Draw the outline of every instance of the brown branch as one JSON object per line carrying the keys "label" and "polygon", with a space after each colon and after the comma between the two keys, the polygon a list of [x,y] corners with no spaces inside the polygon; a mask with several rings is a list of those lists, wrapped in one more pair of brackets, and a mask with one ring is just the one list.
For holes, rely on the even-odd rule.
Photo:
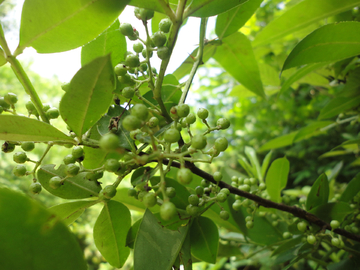
{"label": "brown branch", "polygon": [[[316,225],[323,229],[332,230],[331,226],[326,222],[322,220],[316,216],[298,207],[294,206],[290,206],[268,200],[256,195],[243,191],[228,184],[222,181],[217,184],[222,188],[228,188],[232,194],[235,194],[251,200],[264,207],[278,209],[278,210],[290,213],[294,216],[298,217]],[[215,184],[217,183],[214,179],[212,175],[200,169],[190,162],[186,162],[186,167],[190,169],[193,173]],[[333,231],[338,234],[346,237],[355,241],[360,242],[360,235],[356,235],[349,232],[343,229],[338,228]],[[171,165],[173,167],[180,168],[180,163],[173,161]],[[170,162],[164,158],[163,163],[166,165]]]}

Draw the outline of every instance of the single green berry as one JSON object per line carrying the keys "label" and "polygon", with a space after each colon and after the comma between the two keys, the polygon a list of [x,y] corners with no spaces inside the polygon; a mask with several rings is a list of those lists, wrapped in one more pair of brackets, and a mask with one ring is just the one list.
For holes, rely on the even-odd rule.
{"label": "single green berry", "polygon": [[151,128],[158,126],[159,122],[159,119],[156,117],[151,117],[148,122],[148,126]]}
{"label": "single green berry", "polygon": [[191,146],[196,149],[203,149],[205,148],[207,144],[207,140],[205,136],[201,134],[196,134],[198,135],[193,136],[191,142]]}
{"label": "single green berry", "polygon": [[14,152],[13,159],[16,163],[25,163],[28,159],[28,158],[25,152],[16,152],[15,154]]}
{"label": "single green berry", "polygon": [[18,99],[16,94],[12,93],[7,93],[4,97],[4,101],[9,104],[11,105],[15,105],[13,104],[17,103]]}
{"label": "single green berry", "polygon": [[8,153],[13,152],[15,148],[15,144],[11,143],[7,141],[5,141],[2,146],[1,149],[4,153]]}
{"label": "single green berry", "polygon": [[75,146],[74,148],[73,146],[72,153],[73,157],[76,159],[83,157],[84,153],[84,151],[82,147],[80,146]]}
{"label": "single green berry", "polygon": [[79,172],[80,168],[76,164],[72,163],[65,165],[65,171],[66,175],[71,176],[69,177],[73,177],[76,176]]}
{"label": "single green berry", "polygon": [[119,64],[115,66],[114,71],[117,76],[124,76],[127,72],[126,66],[123,64]]}
{"label": "single green berry", "polygon": [[170,56],[170,51],[168,47],[164,46],[165,47],[161,47],[157,49],[157,55],[159,59],[164,60],[169,58]]}
{"label": "single green berry", "polygon": [[143,198],[143,202],[145,206],[145,207],[150,208],[156,205],[157,201],[157,199],[155,193],[147,193]]}
{"label": "single green berry", "polygon": [[154,11],[143,8],[136,7],[134,10],[134,13],[135,15],[139,20],[146,21],[150,19],[154,16]]}
{"label": "single green berry", "polygon": [[283,234],[283,238],[286,239],[290,238],[292,236],[290,232],[284,232]]}
{"label": "single green berry", "polygon": [[135,130],[140,128],[142,124],[141,120],[137,117],[132,115],[129,115],[125,116],[122,122],[123,127],[127,130],[130,131]]}
{"label": "single green berry", "polygon": [[207,109],[203,108],[200,108],[197,113],[197,115],[200,119],[204,120],[208,117],[209,113]]}
{"label": "single green berry", "polygon": [[180,132],[176,129],[171,128],[167,130],[166,130],[164,134],[164,139],[166,142],[173,143],[178,142],[180,139]]}
{"label": "single green berry", "polygon": [[217,182],[218,182],[222,179],[222,175],[221,172],[215,172],[213,175],[214,180]]}
{"label": "single green berry", "polygon": [[189,184],[192,180],[193,176],[191,171],[189,170],[191,169],[184,168],[180,168],[177,173],[177,177],[178,181],[182,183],[183,184]]}
{"label": "single green berry", "polygon": [[106,134],[105,134],[100,138],[99,145],[101,149],[108,152],[116,150],[119,146],[119,140],[118,136],[112,133],[108,133]]}
{"label": "single green berry", "polygon": [[193,113],[189,113],[187,117],[186,118],[186,123],[190,125],[194,123],[195,123],[196,119],[196,117]]}
{"label": "single green berry", "polygon": [[217,127],[219,127],[221,129],[225,129],[229,128],[230,124],[230,121],[228,119],[224,118],[219,118],[221,119],[218,119],[217,123]]}
{"label": "single green berry", "polygon": [[133,35],[128,36],[129,39],[133,41],[137,40],[139,36],[139,32],[135,30],[133,33]]}
{"label": "single green berry", "polygon": [[41,192],[42,188],[41,184],[38,182],[34,182],[36,183],[32,183],[30,186],[30,191],[34,194],[39,194]]}
{"label": "single green berry", "polygon": [[161,20],[159,24],[159,30],[165,33],[168,33],[170,30],[172,23],[170,19],[169,18],[165,18]]}
{"label": "single green berry", "polygon": [[337,238],[332,238],[331,240],[331,244],[336,247],[339,247],[340,245],[340,240]]}
{"label": "single green berry", "polygon": [[305,232],[307,229],[307,223],[303,221],[302,221],[298,223],[297,226],[298,230],[301,232]]}
{"label": "single green berry", "polygon": [[187,213],[191,216],[197,216],[200,210],[201,209],[197,206],[191,205],[191,204],[187,206],[186,209]]}
{"label": "single green berry", "polygon": [[115,186],[111,185],[108,185],[106,186],[100,191],[99,196],[100,199],[110,199],[114,197],[116,195],[117,191]]}
{"label": "single green berry", "polygon": [[27,170],[25,165],[21,164],[16,165],[13,169],[13,174],[16,176],[20,177],[26,175]]}
{"label": "single green berry", "polygon": [[316,240],[316,237],[313,235],[308,235],[307,238],[307,242],[310,244],[315,244]]}
{"label": "single green berry", "polygon": [[46,116],[50,119],[55,119],[59,117],[60,113],[58,109],[56,108],[50,108],[50,109],[46,111]]}
{"label": "single green berry", "polygon": [[123,84],[128,85],[134,85],[135,83],[132,76],[130,76],[127,72],[126,74],[122,76],[118,76],[118,81]]}
{"label": "single green berry", "polygon": [[132,36],[134,34],[134,30],[131,24],[127,23],[122,23],[120,26],[120,31],[123,35],[128,36]]}
{"label": "single green berry", "polygon": [[128,196],[133,197],[137,195],[137,193],[136,189],[132,188],[129,188],[127,194],[128,192]]}
{"label": "single green berry", "polygon": [[202,196],[204,193],[204,188],[202,186],[198,186],[195,188],[195,192],[198,196]]}
{"label": "single green berry", "polygon": [[228,197],[230,194],[230,190],[227,188],[223,188],[219,191],[222,193],[225,193]]}
{"label": "single green berry", "polygon": [[53,176],[55,177],[50,178],[49,182],[49,186],[54,189],[55,189],[59,188],[62,184],[63,182],[61,178],[62,177],[57,176]]}
{"label": "single green berry", "polygon": [[243,203],[239,200],[234,200],[236,201],[232,204],[232,208],[236,211],[237,211],[241,210],[242,204]]}
{"label": "single green berry", "polygon": [[220,192],[216,195],[216,200],[219,202],[224,202],[226,201],[228,196],[224,193]]}
{"label": "single green berry", "polygon": [[96,172],[88,172],[85,177],[87,177],[85,178],[91,181],[95,181],[103,177],[103,171],[100,171]]}
{"label": "single green berry", "polygon": [[43,105],[43,109],[46,113],[51,107],[51,105],[49,104],[45,104]]}
{"label": "single green berry", "polygon": [[71,154],[67,155],[63,158],[63,160],[64,164],[67,165],[73,163],[77,162],[76,161],[76,158]]}
{"label": "single green berry", "polygon": [[228,212],[224,210],[220,211],[220,215],[219,213],[220,218],[224,220],[228,220],[230,216]]}
{"label": "single green berry", "polygon": [[204,188],[209,186],[210,184],[210,182],[208,180],[202,179],[201,184],[202,188],[203,186]]}
{"label": "single green berry", "polygon": [[174,198],[176,195],[176,191],[174,187],[167,187],[165,191],[166,195],[170,198]]}
{"label": "single green berry", "polygon": [[104,164],[104,169],[107,171],[112,172],[116,172],[120,169],[121,165],[119,161],[116,159],[107,159]]}
{"label": "single green berry", "polygon": [[147,120],[149,113],[148,107],[143,104],[136,104],[132,107],[131,111],[131,115],[133,115],[140,119],[144,121]]}
{"label": "single green berry", "polygon": [[149,66],[145,63],[142,63],[140,66],[139,70],[143,72],[147,71],[148,67]]}
{"label": "single green berry", "polygon": [[167,38],[165,34],[166,33],[164,33],[160,31],[158,31],[153,34],[151,38],[153,43],[154,43],[156,47],[160,47],[164,46],[167,40]]}
{"label": "single green berry", "polygon": [[176,207],[172,202],[165,202],[161,205],[160,210],[160,215],[163,220],[169,220],[176,216],[177,212]]}
{"label": "single green berry", "polygon": [[127,54],[125,61],[126,65],[132,68],[138,67],[140,65],[140,61],[138,56],[137,55],[129,54],[128,56]]}
{"label": "single green berry", "polygon": [[260,183],[259,186],[260,191],[261,190],[265,190],[266,188],[266,184],[264,183]]}
{"label": "single green berry", "polygon": [[336,229],[340,227],[340,222],[336,220],[332,220],[330,223],[330,225],[332,229]]}
{"label": "single green berry", "polygon": [[[147,58],[147,51],[145,48],[142,52],[142,56],[145,58]],[[149,57],[150,59],[153,55],[153,51],[151,49],[149,52]]]}
{"label": "single green berry", "polygon": [[226,150],[228,146],[228,141],[225,137],[221,137],[215,140],[215,144],[214,145],[217,150],[221,152]]}
{"label": "single green berry", "polygon": [[254,226],[254,222],[252,221],[247,221],[246,223],[246,227],[249,229],[253,228]]}
{"label": "single green berry", "polygon": [[134,98],[133,97],[135,93],[135,89],[132,87],[125,87],[122,91],[121,93],[123,97],[124,96],[127,100],[128,99]]}
{"label": "single green berry", "polygon": [[32,151],[35,147],[35,143],[33,142],[25,142],[21,143],[21,148],[25,151]]}
{"label": "single green berry", "polygon": [[10,104],[9,104],[5,101],[4,97],[0,97],[0,106],[4,109],[9,109],[10,108]]}
{"label": "single green berry", "polygon": [[238,187],[239,189],[244,191],[249,192],[251,188],[249,185],[242,185]]}
{"label": "single green berry", "polygon": [[148,192],[144,190],[143,190],[139,192],[138,195],[137,199],[142,202],[144,197]]}
{"label": "single green berry", "polygon": [[142,43],[138,42],[133,45],[133,50],[137,53],[141,53],[144,48]]}
{"label": "single green berry", "polygon": [[244,179],[244,182],[242,182],[246,185],[249,185],[250,187],[251,183],[251,182],[249,178]]}
{"label": "single green berry", "polygon": [[253,217],[251,216],[246,216],[245,220],[246,222],[249,221],[253,221]]}
{"label": "single green berry", "polygon": [[194,206],[197,206],[199,203],[199,197],[197,195],[193,194],[191,194],[188,198],[189,205],[190,204]]}

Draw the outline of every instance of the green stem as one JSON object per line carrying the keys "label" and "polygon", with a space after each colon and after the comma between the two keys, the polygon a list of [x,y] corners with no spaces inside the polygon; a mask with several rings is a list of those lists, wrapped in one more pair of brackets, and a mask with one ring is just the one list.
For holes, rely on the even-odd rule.
{"label": "green stem", "polygon": [[183,104],[185,101],[191,85],[198,68],[203,62],[202,60],[205,42],[206,27],[208,19],[209,18],[201,18],[200,28],[199,47],[196,58],[196,60],[191,70],[189,79],[187,81],[181,97],[179,101],[179,104]]}
{"label": "green stem", "polygon": [[351,117],[341,120],[338,121],[327,126],[320,129],[321,133],[323,131],[325,131],[332,128],[345,123],[350,122],[357,119],[358,117],[358,115]]}
{"label": "green stem", "polygon": [[43,106],[41,101],[37,93],[30,80],[19,61],[12,55],[4,36],[4,34],[1,24],[0,26],[0,44],[4,51],[5,52],[7,61],[9,62],[13,71],[20,82],[23,86],[27,94],[29,94],[34,105],[40,115],[41,118],[43,122],[49,123],[48,117],[46,115],[43,109]]}
{"label": "green stem", "polygon": [[50,143],[49,143],[45,151],[39,161],[37,161],[35,166],[32,172],[32,173],[34,177],[35,180],[36,177],[36,171],[37,169],[41,164],[43,160],[51,148],[52,148],[53,144],[52,142]]}
{"label": "green stem", "polygon": [[161,5],[164,10],[164,11],[166,14],[170,19],[170,20],[174,22],[176,20],[175,15],[172,9],[170,8],[169,3],[165,2],[167,1],[162,0],[158,0],[159,4]]}
{"label": "green stem", "polygon": [[[175,45],[179,30],[182,24],[183,20],[183,13],[185,8],[186,2],[186,0],[179,0],[179,3],[176,12],[175,18],[169,34],[167,46],[168,47],[171,54]],[[156,82],[154,92],[153,90],[154,98],[158,103],[165,118],[168,123],[172,122],[172,120],[168,113],[164,104],[161,97],[161,88],[167,67],[169,63],[170,57],[161,62],[161,64],[158,78]]]}

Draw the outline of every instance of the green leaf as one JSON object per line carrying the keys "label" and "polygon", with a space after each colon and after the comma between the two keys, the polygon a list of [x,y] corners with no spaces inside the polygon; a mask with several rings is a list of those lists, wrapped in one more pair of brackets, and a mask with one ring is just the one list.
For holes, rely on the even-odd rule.
{"label": "green leaf", "polygon": [[94,226],[94,232],[93,230],[95,244],[99,251],[109,264],[117,268],[121,268],[124,264],[130,253],[130,249],[126,245],[127,234],[131,226],[131,217],[129,209],[121,203],[116,201],[111,200],[106,202],[103,209],[98,217]]}
{"label": "green leaf", "polygon": [[210,263],[215,263],[216,261],[218,249],[219,235],[218,229],[214,222],[210,219],[200,216],[193,220],[190,230],[191,252],[193,256],[202,261]]}
{"label": "green leaf", "polygon": [[262,180],[262,176],[259,162],[257,158],[255,150],[251,147],[247,146],[245,146],[245,153],[247,156],[251,163],[252,169],[253,167],[253,172],[256,178],[260,180]]}
{"label": "green leaf", "polygon": [[221,39],[232,34],[242,27],[250,18],[259,7],[263,0],[250,0],[238,6],[225,12],[218,15],[216,21],[215,32],[217,36]]}
{"label": "green leaf", "polygon": [[332,219],[333,220],[337,220],[341,221],[345,219],[346,216],[353,213],[354,211],[350,206],[348,203],[342,202],[335,202],[337,203],[331,202],[333,203],[326,203],[318,206],[308,211],[324,221],[330,223]]}
{"label": "green leaf", "polygon": [[144,167],[144,166],[139,168],[134,171],[131,177],[131,182],[132,186],[135,186],[139,184],[144,183],[150,180],[150,179],[156,172],[157,171],[150,167]]}
{"label": "green leaf", "polygon": [[360,96],[356,96],[358,97],[336,97],[331,100],[320,112],[320,114],[318,118],[318,120],[327,119],[338,115],[339,114],[358,106],[360,103]]}
{"label": "green leaf", "polygon": [[[191,72],[191,70],[194,64],[194,58],[197,54],[198,48],[196,48],[190,55],[190,56],[186,58],[184,62],[173,72],[173,75],[179,80]],[[217,40],[207,42],[204,47],[203,54],[203,62],[205,63],[215,54],[217,47],[221,45],[221,41]]]}
{"label": "green leaf", "polygon": [[351,71],[351,72],[346,80],[346,83],[344,87],[340,93],[339,92],[339,96],[346,97],[357,97],[360,91],[360,67],[358,67]]}
{"label": "green leaf", "polygon": [[325,173],[322,173],[318,178],[312,186],[312,187],[308,195],[306,202],[306,208],[308,211],[320,205],[322,205],[328,202],[329,194],[329,183],[327,177]]}
{"label": "green leaf", "polygon": [[299,244],[302,243],[302,236],[299,236],[288,240],[275,249],[272,253],[271,256],[272,257],[276,255],[281,254],[284,252],[286,252]]}
{"label": "green leaf", "polygon": [[264,91],[261,80],[258,66],[250,42],[244,34],[237,32],[227,37],[222,40],[222,46],[218,47],[216,52],[213,57],[218,63],[240,83],[251,91],[260,96],[266,98]]}
{"label": "green leaf", "polygon": [[0,48],[0,66],[2,66],[6,64],[7,62],[4,51]]}
{"label": "green leaf", "polygon": [[101,189],[100,183],[94,181],[90,181],[85,178],[86,172],[82,172],[74,177],[70,177],[65,179],[63,185],[56,189],[51,188],[49,185],[49,181],[52,177],[57,176],[64,178],[66,177],[65,169],[65,165],[61,165],[58,169],[55,169],[55,165],[51,164],[47,164],[40,167],[37,173],[37,177],[39,181],[46,190],[52,194],[59,197],[66,199],[79,199],[92,197],[96,197]]}
{"label": "green leaf", "polygon": [[322,131],[321,129],[333,123],[332,121],[317,121],[319,122],[314,122],[305,127],[300,129],[295,136],[293,140],[293,142],[298,142],[302,140],[307,139],[311,137],[316,136],[325,132],[326,131]]}
{"label": "green leaf", "polygon": [[182,226],[174,231],[160,225],[158,219],[147,209],[142,220],[135,242],[134,255],[134,270],[141,270],[145,269],[149,270],[170,269],[175,261],[177,257],[188,232],[190,226]]}
{"label": "green leaf", "polygon": [[190,6],[186,12],[187,16],[202,17],[208,17],[216,15],[222,13],[235,7],[243,3],[248,1],[246,0],[226,0],[228,1],[218,0],[211,1],[205,0],[193,0]]}
{"label": "green leaf", "polygon": [[[131,0],[129,4],[129,5],[142,8],[153,10],[158,12],[165,13],[161,5],[158,0],[145,0],[147,1],[141,0]],[[171,6],[175,6],[175,7],[177,6],[173,5]]]}
{"label": "green leaf", "polygon": [[267,191],[272,201],[279,203],[281,202],[281,191],[286,187],[290,166],[289,161],[288,161],[285,156],[284,158],[279,158],[272,162],[272,163],[267,173],[266,178],[266,185]]}
{"label": "green leaf", "polygon": [[84,211],[87,208],[97,203],[97,201],[89,200],[87,200],[83,201],[77,201],[65,203],[53,206],[47,209],[53,213],[57,216],[56,220],[59,219],[67,226],[74,222]]}
{"label": "green leaf", "polygon": [[297,44],[285,61],[282,70],[285,70],[290,68],[307,64],[322,62],[336,61],[351,57],[360,54],[360,22],[340,22],[342,23],[329,24],[319,28],[307,36]]}
{"label": "green leaf", "polygon": [[1,254],[0,259],[0,264],[2,269],[12,269],[61,270],[87,270],[87,265],[83,258],[83,254],[78,242],[74,236],[62,222],[52,222],[52,218],[53,214],[49,212],[40,205],[36,201],[11,190],[4,188],[0,188],[0,218],[1,222],[0,231],[0,250]]}
{"label": "green leaf", "polygon": [[110,55],[107,55],[102,57],[97,58],[81,68],[75,75],[71,81],[69,88],[61,100],[60,105],[60,112],[63,119],[75,133],[79,138],[96,123],[107,110],[112,101],[114,85],[114,77],[113,68],[111,65]]}
{"label": "green leaf", "polygon": [[187,233],[187,235],[185,239],[180,252],[179,255],[182,266],[183,264],[184,270],[192,270],[192,263],[191,250],[191,246],[190,233]]}
{"label": "green leaf", "polygon": [[38,142],[59,141],[63,141],[71,143],[75,142],[72,138],[63,133],[51,125],[31,118],[21,116],[13,115],[0,115],[0,140],[21,141],[33,141]]}
{"label": "green leaf", "polygon": [[83,46],[81,52],[81,65],[83,66],[90,62],[96,58],[110,54],[112,66],[114,67],[120,62],[125,60],[125,55],[127,51],[126,41],[125,36],[121,34],[119,29],[120,25],[119,21],[117,19],[113,24],[100,35],[95,39]]}
{"label": "green leaf", "polygon": [[343,12],[359,5],[360,1],[358,0],[346,0],[342,1],[334,0],[304,0],[286,10],[283,14],[272,21],[257,35],[253,43],[253,46],[263,45],[268,44],[304,28],[315,22],[327,17]]}
{"label": "green leaf", "polygon": [[265,157],[262,164],[261,168],[261,172],[262,178],[264,178],[266,174],[267,170],[269,166],[273,151],[269,151],[269,152]]}
{"label": "green leaf", "polygon": [[23,6],[21,19],[20,38],[20,42],[17,51],[22,52],[24,48],[31,46],[39,53],[50,53],[66,51],[82,46],[96,37],[115,21],[130,0],[85,0],[81,1],[65,0],[41,1],[43,0],[26,0]]}
{"label": "green leaf", "polygon": [[341,195],[340,199],[338,200],[345,202],[351,202],[351,201],[356,195],[360,190],[360,173],[358,173],[348,184],[345,190]]}
{"label": "green leaf", "polygon": [[247,160],[243,155],[239,154],[238,155],[238,160],[240,164],[245,170],[247,173],[249,177],[254,177],[256,176],[254,172],[254,168],[249,164]]}
{"label": "green leaf", "polygon": [[131,247],[129,248],[134,249],[134,246],[136,238],[140,225],[142,221],[142,217],[141,219],[139,219],[132,225],[127,234],[126,242],[126,246]]}
{"label": "green leaf", "polygon": [[278,95],[279,96],[285,92],[291,85],[299,80],[311,72],[327,64],[328,63],[317,63],[315,64],[309,64],[298,69],[282,84],[280,91]]}
{"label": "green leaf", "polygon": [[294,131],[290,133],[285,135],[280,136],[269,141],[262,145],[259,150],[260,152],[269,150],[279,148],[290,145],[292,144],[295,137],[298,132],[299,131]]}

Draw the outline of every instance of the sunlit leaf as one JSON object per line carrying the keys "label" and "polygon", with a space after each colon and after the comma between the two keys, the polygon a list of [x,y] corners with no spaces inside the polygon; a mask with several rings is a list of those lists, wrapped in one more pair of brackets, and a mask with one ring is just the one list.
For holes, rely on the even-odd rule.
{"label": "sunlit leaf", "polygon": [[322,128],[328,126],[334,122],[331,121],[316,121],[318,122],[314,122],[303,128],[302,128],[299,130],[294,138],[293,142],[298,142],[302,140],[307,139],[314,136],[324,133],[326,131],[322,131]]}
{"label": "sunlit leaf", "polygon": [[277,202],[277,203],[281,202],[281,192],[286,186],[288,178],[288,176],[290,168],[290,164],[288,160],[287,160],[285,156],[284,158],[279,158],[272,162],[266,176],[266,185],[267,191],[272,201]]}
{"label": "sunlit leaf", "polygon": [[94,226],[94,240],[96,246],[104,258],[113,266],[120,269],[124,264],[131,250],[126,245],[127,234],[131,226],[131,217],[129,209],[121,203],[116,201],[111,200],[106,202],[103,209],[98,217]]}
{"label": "sunlit leaf", "polygon": [[231,9],[245,2],[247,2],[247,0],[229,0],[225,1],[221,0],[215,0],[210,2],[210,4],[208,0],[192,0],[191,4],[186,13],[186,15],[198,17],[208,17],[216,15]]}
{"label": "sunlit leaf", "polygon": [[0,231],[0,250],[1,254],[0,259],[0,264],[2,269],[26,269],[47,270],[51,269],[56,270],[84,270],[88,269],[83,257],[83,254],[78,241],[74,236],[62,222],[52,222],[52,218],[53,214],[45,209],[34,200],[19,193],[1,187],[0,192],[0,218],[1,222]]}
{"label": "sunlit leaf", "polygon": [[21,116],[13,115],[0,115],[0,140],[21,141],[34,141],[38,142],[59,141],[63,141],[71,143],[75,141],[70,137],[60,131],[51,125],[31,118]]}
{"label": "sunlit leaf", "polygon": [[273,149],[279,148],[290,145],[292,144],[295,137],[298,132],[299,131],[294,131],[290,133],[273,139],[267,142],[260,147],[259,151],[265,151]]}
{"label": "sunlit leaf", "polygon": [[65,0],[51,0],[47,1],[37,0],[25,0],[22,11],[20,33],[20,42],[17,50],[21,51],[26,47],[32,46],[39,53],[50,53],[66,51],[73,49],[85,44],[93,39],[106,29],[120,14],[130,0],[85,0],[81,1]]}

